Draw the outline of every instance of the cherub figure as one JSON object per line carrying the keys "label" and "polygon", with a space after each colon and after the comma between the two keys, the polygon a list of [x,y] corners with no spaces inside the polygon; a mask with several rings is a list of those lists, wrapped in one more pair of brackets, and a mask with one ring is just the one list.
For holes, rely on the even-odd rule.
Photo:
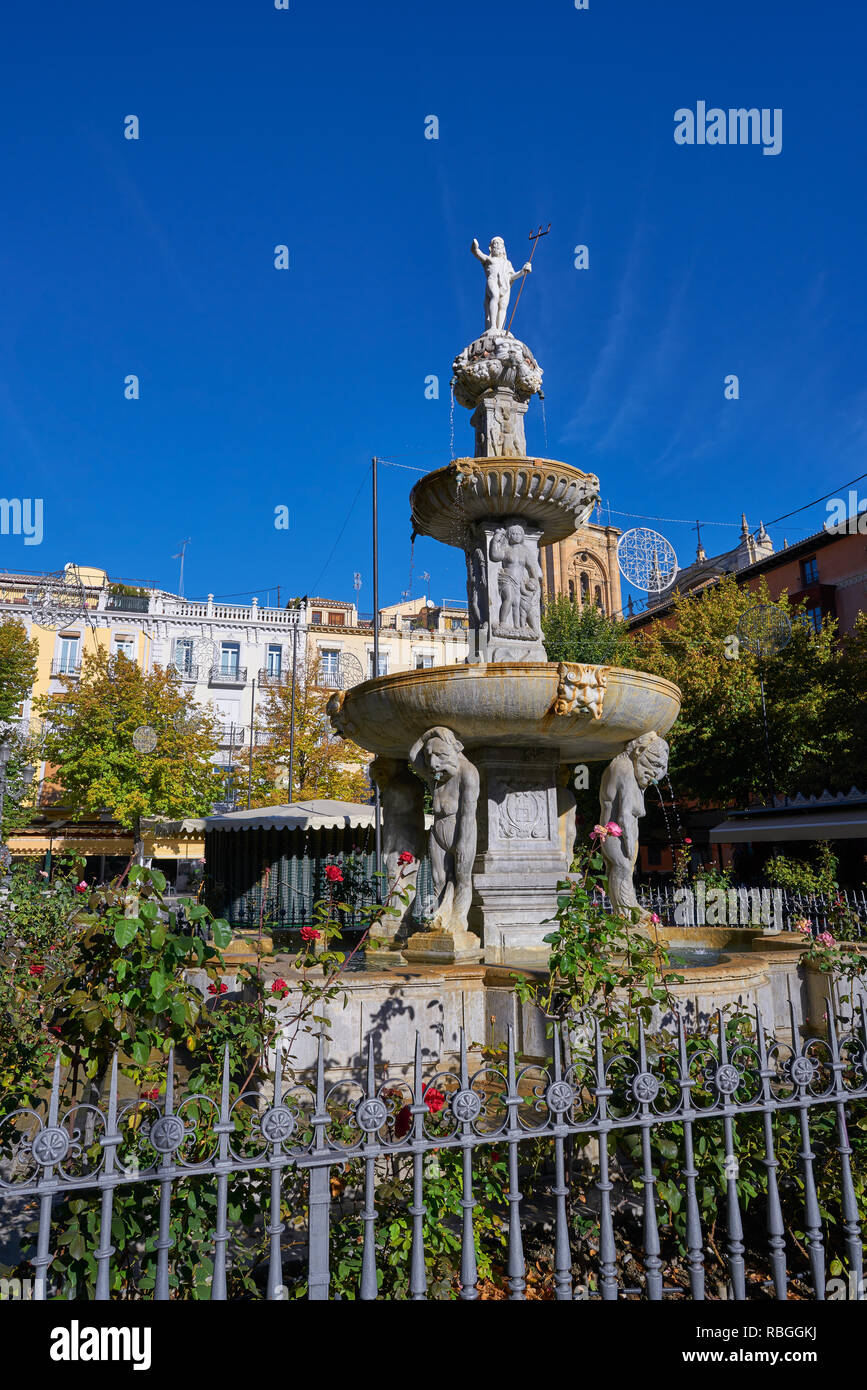
{"label": "cherub figure", "polygon": [[464,934],[468,929],[468,914],[472,897],[472,871],[477,842],[476,811],[479,793],[479,773],[463,752],[463,745],[450,729],[437,726],[426,731],[410,751],[410,765],[431,788],[433,796],[433,822],[429,839],[429,850],[434,887],[438,897],[435,914],[429,930]]}
{"label": "cherub figure", "polygon": [[507,528],[498,528],[493,535],[490,546],[490,558],[500,564],[497,580],[500,598],[499,618],[498,622],[500,631],[517,632],[529,628],[536,632],[536,616],[541,589],[542,572],[535,547],[528,541],[524,528],[519,524],[512,524]]}
{"label": "cherub figure", "polygon": [[481,251],[477,239],[473,239],[471,252],[482,264],[486,273],[485,328],[504,331],[512,284],[526,274],[531,273],[532,268],[529,261],[517,272],[507,258],[503,238],[494,237],[490,243],[488,255]]}

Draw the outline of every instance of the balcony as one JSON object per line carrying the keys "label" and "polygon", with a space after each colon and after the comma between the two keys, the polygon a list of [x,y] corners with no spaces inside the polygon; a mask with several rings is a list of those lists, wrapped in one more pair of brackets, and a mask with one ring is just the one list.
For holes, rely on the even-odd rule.
{"label": "balcony", "polygon": [[66,676],[77,679],[81,676],[81,660],[55,659],[51,665],[51,677]]}
{"label": "balcony", "polygon": [[172,669],[180,676],[183,681],[193,683],[197,682],[199,669],[198,665],[194,663],[189,663],[173,662]]}
{"label": "balcony", "polygon": [[264,687],[277,688],[283,686],[289,686],[291,683],[291,672],[273,672],[260,669],[258,676],[258,683],[260,687]]}
{"label": "balcony", "polygon": [[239,666],[225,666],[216,665],[211,668],[209,678],[209,684],[214,686],[233,687],[245,686],[247,682],[247,668]]}
{"label": "balcony", "polygon": [[149,613],[150,595],[134,595],[108,594],[105,603],[105,609],[109,611],[118,611],[142,613]]}

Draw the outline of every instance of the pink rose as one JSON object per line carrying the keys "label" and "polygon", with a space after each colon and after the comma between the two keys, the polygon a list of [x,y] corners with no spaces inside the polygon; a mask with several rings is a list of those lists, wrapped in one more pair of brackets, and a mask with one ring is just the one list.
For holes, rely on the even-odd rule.
{"label": "pink rose", "polygon": [[82,880],[76,886],[76,892],[83,893],[88,891],[88,885],[86,881]]}
{"label": "pink rose", "polygon": [[613,821],[609,821],[605,828],[608,833],[616,837],[620,837],[622,834],[622,830],[619,824]]}
{"label": "pink rose", "polygon": [[655,913],[651,913],[651,923],[655,925],[661,924],[661,919],[659,915]]}

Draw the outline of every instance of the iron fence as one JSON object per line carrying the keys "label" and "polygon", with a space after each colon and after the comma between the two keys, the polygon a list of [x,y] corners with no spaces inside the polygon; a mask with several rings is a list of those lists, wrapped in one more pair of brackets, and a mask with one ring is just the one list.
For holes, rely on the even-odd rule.
{"label": "iron fence", "polygon": [[[573,1142],[597,1140],[582,1190],[595,1192],[598,1232],[594,1297],[608,1301],[634,1294],[656,1302],[673,1292],[704,1300],[708,1238],[701,1221],[698,1158],[709,1123],[722,1127],[726,1158],[719,1184],[729,1298],[755,1297],[754,1266],[760,1260],[772,1298],[786,1300],[791,1276],[781,1192],[791,1201],[791,1185],[776,1148],[777,1131],[789,1115],[799,1139],[797,1193],[802,1254],[808,1265],[808,1297],[825,1298],[828,1225],[821,1210],[813,1145],[817,1109],[831,1118],[822,1140],[838,1175],[840,1226],[833,1233],[834,1250],[847,1261],[855,1297],[863,1299],[861,1232],[849,1134],[850,1106],[867,1096],[867,1015],[862,1004],[859,1017],[829,1018],[828,1037],[799,1041],[793,1015],[791,1044],[766,1036],[758,1010],[750,1033],[729,1038],[721,1016],[711,1035],[690,1033],[680,1017],[668,1047],[639,1031],[637,1044],[608,1053],[597,1022],[571,1050],[555,1029],[551,1064],[527,1063],[517,1056],[510,1031],[505,1059],[469,1070],[466,1040],[461,1035],[459,1061],[426,1077],[418,1034],[413,1065],[402,1080],[383,1075],[374,1058],[384,1039],[370,1037],[364,1077],[326,1083],[326,1041],[321,1037],[313,1080],[284,1082],[284,1059],[278,1047],[271,1084],[233,1096],[231,1058],[226,1047],[218,1097],[177,1093],[173,1054],[168,1061],[164,1100],[119,1101],[117,1058],[111,1069],[106,1106],[81,1103],[62,1113],[59,1058],[46,1109],[23,1106],[1,1123],[0,1193],[38,1202],[38,1232],[30,1262],[36,1271],[34,1296],[45,1300],[58,1238],[59,1202],[90,1193],[99,1206],[94,1297],[110,1298],[114,1196],[122,1187],[157,1191],[155,1299],[170,1298],[171,1205],[184,1202],[183,1181],[197,1176],[211,1182],[216,1194],[210,1298],[226,1299],[230,1239],[230,1181],[257,1173],[267,1179],[270,1198],[263,1216],[268,1245],[267,1299],[286,1297],[281,1199],[288,1172],[307,1175],[306,1284],[309,1300],[330,1297],[331,1174],[356,1159],[362,1169],[357,1217],[361,1262],[356,1295],[364,1301],[378,1298],[377,1192],[392,1159],[402,1157],[411,1168],[409,1298],[422,1301],[429,1295],[425,1253],[425,1187],[431,1154],[455,1149],[460,1155],[461,1196],[454,1237],[459,1254],[456,1296],[469,1302],[480,1298],[474,1213],[481,1200],[473,1169],[480,1149],[493,1145],[507,1153],[508,1182],[501,1222],[507,1246],[508,1299],[523,1301],[527,1288],[521,1179],[523,1146],[543,1141],[550,1158],[546,1185],[553,1229],[552,1274],[557,1301],[589,1296],[574,1280],[568,1203],[574,1194]],[[635,1183],[641,1190],[641,1277],[637,1288],[628,1287],[618,1266],[613,1139],[636,1135]],[[673,1134],[686,1227],[683,1287],[665,1287],[658,1161],[651,1139]],[[740,1136],[749,1117],[758,1117],[764,1181],[763,1251],[746,1244],[737,1166]]]}

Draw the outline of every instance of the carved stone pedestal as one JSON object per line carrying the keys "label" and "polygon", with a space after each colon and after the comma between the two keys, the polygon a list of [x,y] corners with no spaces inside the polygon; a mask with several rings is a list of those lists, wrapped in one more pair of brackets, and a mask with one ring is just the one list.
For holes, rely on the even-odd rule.
{"label": "carved stone pedestal", "polygon": [[559,758],[557,749],[484,747],[473,750],[473,758],[482,779],[478,815],[479,841],[473,876],[474,892],[470,918],[471,925],[483,933],[486,963],[500,963],[527,949],[547,954],[542,938],[555,928],[550,920],[556,909],[556,887],[565,877],[567,867],[560,833],[558,795]]}
{"label": "carved stone pedestal", "polygon": [[422,931],[414,934],[407,942],[402,953],[405,960],[411,963],[421,963],[450,964],[479,961],[482,956],[482,948],[480,938],[470,931],[449,932],[443,931]]}

